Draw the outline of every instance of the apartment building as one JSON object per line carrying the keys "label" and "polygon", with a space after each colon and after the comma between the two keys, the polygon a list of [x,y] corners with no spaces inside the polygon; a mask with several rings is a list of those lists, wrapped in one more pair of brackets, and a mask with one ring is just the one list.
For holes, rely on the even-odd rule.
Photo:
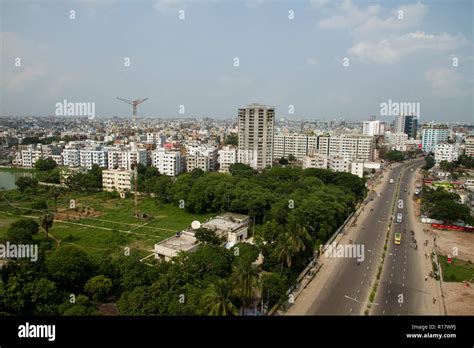
{"label": "apartment building", "polygon": [[406,133],[400,132],[396,132],[394,133],[390,132],[386,132],[385,135],[385,140],[390,146],[391,150],[403,151],[407,151],[408,136]]}
{"label": "apartment building", "polygon": [[449,130],[447,126],[443,125],[430,124],[423,126],[421,133],[422,141],[422,150],[425,152],[434,152],[435,147],[438,143],[447,142],[449,135]]}
{"label": "apartment building", "polygon": [[239,108],[238,113],[238,162],[246,164],[257,170],[261,170],[272,166],[273,156],[274,126],[275,108],[257,104],[251,104],[244,108]]}
{"label": "apartment building", "polygon": [[328,169],[328,158],[327,156],[323,154],[315,153],[315,154],[303,157],[302,164],[303,169],[312,168]]}
{"label": "apartment building", "polygon": [[80,160],[80,150],[75,148],[67,148],[62,151],[63,162],[64,166],[72,167],[76,167],[80,166],[81,161]]}
{"label": "apartment building", "polygon": [[141,164],[145,166],[147,165],[147,149],[112,149],[108,149],[107,156],[108,169],[114,169],[123,168],[127,170],[133,170],[134,163]]}
{"label": "apartment building", "polygon": [[310,136],[302,134],[277,134],[274,136],[273,155],[274,159],[286,158],[290,155],[292,155],[299,160],[302,160],[306,156],[311,153],[316,152],[317,148],[317,136]]}
{"label": "apartment building", "polygon": [[440,163],[442,161],[452,162],[458,160],[460,149],[459,145],[454,143],[439,143],[435,145],[434,158],[436,163]]}
{"label": "apartment building", "polygon": [[104,191],[112,191],[123,192],[132,190],[132,185],[131,181],[133,178],[133,171],[129,170],[121,169],[106,169],[108,170],[103,170],[102,175],[102,182]]}
{"label": "apartment building", "polygon": [[215,171],[217,167],[217,158],[218,152],[216,147],[212,146],[200,145],[196,146],[190,145],[186,145],[186,154],[185,158],[186,164],[186,170],[189,172],[197,168],[198,168],[204,171]]}
{"label": "apartment building", "polygon": [[229,168],[231,164],[235,164],[237,160],[237,148],[229,145],[230,146],[224,146],[220,151],[219,149],[218,154],[219,172],[225,173],[229,173]]}
{"label": "apartment building", "polygon": [[152,166],[156,167],[160,173],[172,177],[176,176],[182,172],[182,162],[181,153],[178,151],[170,151],[164,148],[159,148],[152,152]]}
{"label": "apartment building", "polygon": [[328,156],[328,169],[335,172],[349,172],[350,170],[350,160],[339,155],[332,155]]}
{"label": "apartment building", "polygon": [[102,150],[99,148],[90,148],[88,149],[83,149],[79,150],[80,156],[80,166],[87,168],[89,170],[93,168],[91,167],[95,164],[102,168],[108,168],[108,155],[107,151]]}
{"label": "apartment building", "polygon": [[363,121],[363,135],[372,136],[374,136],[383,135],[385,130],[385,123],[384,123],[379,120],[372,120],[368,121]]}
{"label": "apartment building", "polygon": [[342,157],[350,161],[357,160],[365,160],[372,161],[374,158],[375,138],[371,136],[367,136],[356,134],[342,134],[338,135],[324,136],[319,137],[319,145],[318,152],[332,157],[333,155]]}
{"label": "apartment building", "polygon": [[469,136],[465,138],[465,145],[464,154],[471,157],[474,156],[474,136]]}

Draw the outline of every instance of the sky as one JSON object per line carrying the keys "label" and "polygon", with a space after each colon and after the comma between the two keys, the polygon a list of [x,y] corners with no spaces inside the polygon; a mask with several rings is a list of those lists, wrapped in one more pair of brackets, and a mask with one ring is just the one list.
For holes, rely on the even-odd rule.
{"label": "sky", "polygon": [[21,0],[0,0],[0,115],[55,115],[57,102],[94,103],[96,116],[130,116],[132,107],[115,98],[135,99],[149,97],[138,109],[138,117],[198,117],[235,118],[238,108],[255,102],[275,106],[277,119],[332,119],[363,120],[374,114],[381,120],[381,102],[420,103],[420,122],[474,122],[474,8],[472,0],[379,1],[333,0],[210,0],[192,1],[170,0],[83,0],[79,1]]}

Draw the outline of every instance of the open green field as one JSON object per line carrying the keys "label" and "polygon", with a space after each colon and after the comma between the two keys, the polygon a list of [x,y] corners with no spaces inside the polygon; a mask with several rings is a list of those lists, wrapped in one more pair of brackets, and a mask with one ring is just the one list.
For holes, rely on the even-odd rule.
{"label": "open green field", "polygon": [[451,264],[447,264],[447,256],[440,255],[440,263],[442,268],[443,276],[443,280],[447,282],[453,282],[472,281],[474,278],[474,264],[467,261],[461,260],[456,258],[452,258]]}
{"label": "open green field", "polygon": [[[99,256],[122,253],[125,247],[129,247],[132,252],[140,252],[145,256],[151,253],[154,244],[173,235],[177,232],[190,226],[192,220],[198,220],[202,222],[213,215],[202,215],[189,214],[184,210],[170,204],[161,204],[155,198],[145,197],[139,197],[139,211],[151,217],[145,220],[138,220],[133,216],[134,206],[134,201],[132,197],[124,199],[114,198],[113,195],[101,192],[95,194],[73,193],[66,192],[60,195],[57,201],[58,213],[76,215],[76,221],[55,221],[49,234],[62,243],[70,243],[82,248],[91,254]],[[0,237],[4,236],[6,231],[11,223],[23,217],[39,218],[44,212],[32,209],[31,203],[41,201],[46,201],[49,211],[55,211],[55,202],[46,188],[40,188],[36,194],[23,194],[16,190],[4,191],[0,196]],[[69,209],[69,199],[75,199],[77,209]]]}

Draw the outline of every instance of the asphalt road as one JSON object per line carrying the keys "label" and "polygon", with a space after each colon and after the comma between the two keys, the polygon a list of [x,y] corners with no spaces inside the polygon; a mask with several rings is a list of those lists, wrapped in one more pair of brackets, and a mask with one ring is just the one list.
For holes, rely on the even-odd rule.
{"label": "asphalt road", "polygon": [[[412,235],[414,228],[413,203],[412,199],[414,191],[412,180],[415,174],[408,169],[401,175],[398,199],[403,201],[403,208],[397,206],[395,213],[402,213],[403,219],[401,223],[394,223],[390,235],[386,257],[376,297],[374,301],[376,304],[370,314],[381,315],[423,315],[423,308],[432,298],[425,280],[425,272],[422,266],[425,257],[422,248],[424,240],[422,235],[416,233]],[[394,232],[400,232],[402,237],[400,246],[394,244]],[[419,246],[416,250],[414,239]]]}
{"label": "asphalt road", "polygon": [[[307,313],[309,315],[358,315],[363,314],[367,306],[370,291],[376,276],[376,272],[380,262],[385,238],[392,212],[393,201],[398,194],[397,189],[397,180],[403,169],[409,166],[421,165],[421,161],[411,163],[407,163],[384,172],[384,176],[395,179],[393,184],[386,184],[384,189],[378,197],[376,193],[371,193],[365,209],[371,212],[363,219],[358,221],[356,227],[349,227],[354,230],[349,232],[353,239],[353,243],[363,245],[365,253],[365,260],[358,265],[356,258],[345,258],[338,264],[337,271],[328,280],[322,289],[318,297],[314,299]],[[402,267],[397,269],[397,281],[399,275],[402,280]],[[404,259],[404,254],[398,253],[399,260]],[[386,305],[393,302],[388,300]],[[410,296],[405,300],[410,301]],[[388,263],[386,259],[385,266]]]}

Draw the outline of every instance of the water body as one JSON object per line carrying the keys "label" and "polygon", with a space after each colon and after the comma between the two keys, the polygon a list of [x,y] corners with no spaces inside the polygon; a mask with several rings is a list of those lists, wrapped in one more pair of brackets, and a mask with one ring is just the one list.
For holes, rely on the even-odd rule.
{"label": "water body", "polygon": [[15,181],[20,177],[24,176],[28,177],[32,177],[34,173],[22,172],[6,172],[0,171],[0,190],[9,190],[14,189],[16,188]]}

